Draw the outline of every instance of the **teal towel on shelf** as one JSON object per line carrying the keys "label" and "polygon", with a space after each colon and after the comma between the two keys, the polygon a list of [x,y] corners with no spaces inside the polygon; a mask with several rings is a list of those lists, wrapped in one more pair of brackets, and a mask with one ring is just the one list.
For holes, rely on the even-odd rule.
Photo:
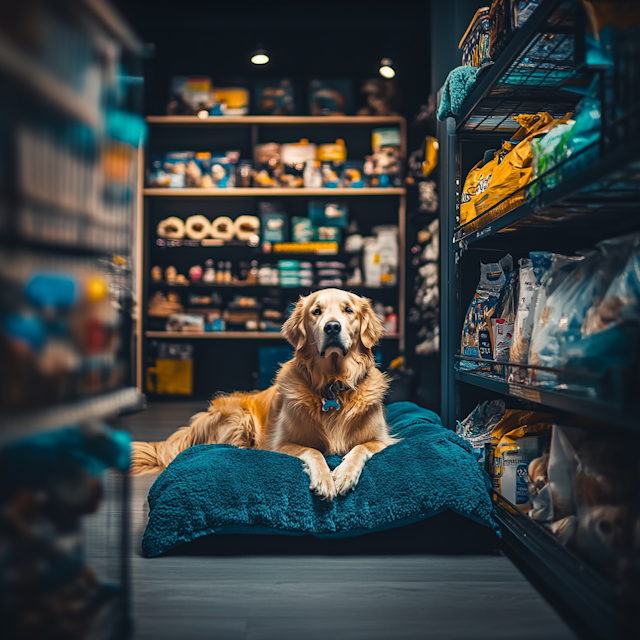
{"label": "teal towel on shelf", "polygon": [[474,88],[478,72],[478,68],[467,66],[461,66],[452,70],[448,75],[444,83],[442,95],[437,115],[439,120],[444,120],[448,117],[454,117],[458,115],[461,107],[465,100]]}
{"label": "teal towel on shelf", "polygon": [[[493,519],[488,477],[472,456],[470,446],[452,431],[444,428],[436,414],[408,401],[387,406],[387,420],[393,433],[403,440],[372,457],[365,466],[358,484],[353,492],[327,503],[309,491],[309,480],[299,459],[283,454],[260,450],[242,449],[227,444],[194,446],[181,453],[156,480],[149,492],[149,519],[142,541],[142,552],[148,557],[158,556],[180,545],[213,533],[276,534],[342,538],[408,525],[449,509],[500,531]],[[342,461],[339,455],[326,456],[330,468],[334,468]]]}

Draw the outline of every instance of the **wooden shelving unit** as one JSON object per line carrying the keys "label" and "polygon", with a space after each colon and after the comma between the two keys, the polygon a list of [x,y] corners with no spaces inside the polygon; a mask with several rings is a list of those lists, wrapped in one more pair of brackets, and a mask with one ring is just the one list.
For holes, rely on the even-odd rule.
{"label": "wooden shelving unit", "polygon": [[232,188],[224,189],[182,188],[178,189],[162,188],[146,188],[142,191],[144,196],[169,197],[250,197],[281,196],[321,196],[325,197],[344,196],[377,196],[406,195],[406,188],[320,188],[316,189],[310,188]]}
{"label": "wooden shelving unit", "polygon": [[252,116],[210,116],[206,118],[200,118],[196,116],[148,116],[146,121],[150,124],[167,125],[185,124],[203,126],[236,124],[249,125],[257,124],[264,125],[289,125],[293,124],[312,125],[333,125],[338,124],[361,125],[383,125],[387,124],[404,126],[406,120],[401,116]]}
{"label": "wooden shelving unit", "polygon": [[[171,339],[185,340],[194,339],[269,341],[284,341],[279,333],[255,331],[204,332],[200,333],[159,331],[149,329],[146,314],[149,292],[159,288],[148,281],[150,268],[156,263],[150,262],[150,251],[168,261],[165,266],[187,260],[200,261],[206,247],[155,247],[156,211],[163,211],[162,215],[184,217],[195,207],[206,215],[223,211],[218,207],[231,207],[233,211],[249,212],[247,201],[258,198],[291,197],[291,209],[298,211],[289,215],[303,215],[304,197],[347,198],[354,210],[361,210],[358,219],[370,233],[367,207],[385,212],[395,209],[398,213],[393,218],[387,215],[375,224],[397,224],[399,232],[399,274],[397,286],[377,289],[354,287],[369,297],[375,297],[377,290],[385,304],[392,304],[397,310],[399,332],[384,339],[385,348],[400,352],[404,347],[406,189],[402,187],[388,188],[345,188],[327,189],[283,188],[175,189],[146,187],[141,177],[140,186],[138,237],[138,253],[145,258],[141,262],[142,270],[138,278],[138,298],[140,306],[136,328],[138,347],[138,366],[136,378],[139,389],[143,389],[148,340]],[[235,139],[244,141],[243,157],[259,142],[284,139],[288,127],[295,127],[290,137],[301,136],[301,130],[309,126],[308,138],[323,143],[327,136],[353,137],[362,149],[369,129],[386,126],[399,127],[401,135],[401,155],[406,158],[406,121],[400,116],[383,117],[245,116],[227,116],[200,118],[193,116],[148,116],[146,120],[151,130],[150,154],[180,148],[190,148],[180,141],[183,137],[203,150],[215,148],[218,132],[227,145]],[[271,263],[294,257],[307,260],[345,260],[346,255],[303,255],[284,253],[259,254],[259,249],[253,249],[256,259]],[[231,246],[211,247],[211,258],[223,260],[234,250]],[[212,285],[211,291],[230,292],[234,285],[218,286]],[[297,298],[302,288],[283,290]],[[140,160],[141,176],[148,165],[141,154]],[[242,284],[237,287],[239,291],[246,291]],[[190,289],[176,287],[171,290]]]}
{"label": "wooden shelving unit", "polygon": [[[252,331],[232,331],[210,332],[183,332],[161,331],[146,331],[145,336],[149,338],[172,338],[187,339],[191,338],[198,339],[267,339],[284,340],[284,337],[278,332]],[[398,339],[400,334],[388,334],[382,339]]]}

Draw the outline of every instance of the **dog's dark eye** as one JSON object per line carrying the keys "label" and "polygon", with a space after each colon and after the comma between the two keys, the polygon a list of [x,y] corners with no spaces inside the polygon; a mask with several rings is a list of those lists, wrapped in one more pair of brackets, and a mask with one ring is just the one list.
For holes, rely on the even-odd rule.
{"label": "dog's dark eye", "polygon": [[346,307],[345,309],[345,313],[353,313],[353,311],[350,307]]}
{"label": "dog's dark eye", "polygon": [[313,312],[313,315],[321,315],[322,312],[320,308],[316,308]]}

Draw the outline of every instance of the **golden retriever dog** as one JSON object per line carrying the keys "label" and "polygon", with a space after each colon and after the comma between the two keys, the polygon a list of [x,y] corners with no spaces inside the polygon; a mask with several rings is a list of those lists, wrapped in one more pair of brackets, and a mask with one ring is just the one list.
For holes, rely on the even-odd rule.
{"label": "golden retriever dog", "polygon": [[[227,443],[240,447],[271,450],[300,458],[310,479],[310,489],[324,499],[330,500],[353,489],[358,482],[365,463],[375,454],[396,441],[388,432],[382,398],[388,388],[387,378],[376,368],[371,349],[384,334],[384,330],[369,301],[354,294],[336,289],[325,289],[300,298],[281,331],[296,350],[293,359],[282,365],[271,387],[263,391],[220,395],[212,400],[207,411],[195,414],[188,425],[173,433],[165,442],[133,442],[132,474],[159,473],[182,451],[193,445]],[[331,473],[323,454],[344,455],[341,464]]]}

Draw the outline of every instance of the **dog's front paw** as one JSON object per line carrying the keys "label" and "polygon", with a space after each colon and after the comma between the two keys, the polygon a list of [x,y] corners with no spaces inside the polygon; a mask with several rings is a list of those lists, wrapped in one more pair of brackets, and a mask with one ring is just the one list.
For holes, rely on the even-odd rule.
{"label": "dog's front paw", "polygon": [[325,500],[331,500],[337,496],[336,489],[331,473],[328,468],[325,470],[313,470],[308,467],[304,468],[310,477],[310,483],[309,488],[317,495]]}
{"label": "dog's front paw", "polygon": [[353,489],[359,481],[363,466],[354,464],[350,462],[343,461],[332,473],[334,483],[337,494],[344,495]]}

